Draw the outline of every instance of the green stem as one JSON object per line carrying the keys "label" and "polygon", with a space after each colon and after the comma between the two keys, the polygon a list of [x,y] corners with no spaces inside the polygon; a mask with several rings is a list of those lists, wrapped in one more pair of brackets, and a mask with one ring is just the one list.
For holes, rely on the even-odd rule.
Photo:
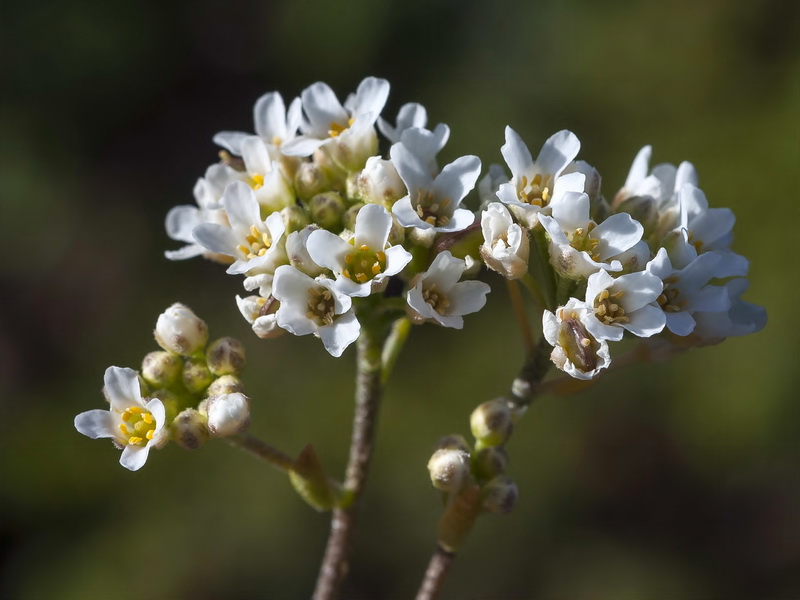
{"label": "green stem", "polygon": [[409,335],[411,328],[411,321],[406,317],[401,317],[394,322],[390,333],[382,352],[382,363],[381,384],[385,385],[389,378],[402,349]]}
{"label": "green stem", "polygon": [[292,458],[263,441],[248,434],[240,434],[240,435],[224,438],[227,443],[232,446],[240,449],[268,463],[279,470],[287,473],[293,466],[295,462]]}
{"label": "green stem", "polygon": [[313,600],[332,600],[337,593],[347,573],[357,511],[367,478],[377,424],[378,409],[382,390],[382,352],[387,333],[382,322],[370,322],[366,317],[362,322],[362,331],[357,343],[357,367],[355,409],[349,457],[345,475],[344,492],[340,504],[333,512],[330,532],[314,593]]}

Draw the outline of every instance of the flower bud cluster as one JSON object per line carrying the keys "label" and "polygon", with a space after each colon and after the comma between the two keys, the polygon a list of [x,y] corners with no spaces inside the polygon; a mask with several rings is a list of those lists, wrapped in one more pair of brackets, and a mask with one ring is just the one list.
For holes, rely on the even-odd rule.
{"label": "flower bud cluster", "polygon": [[[575,160],[581,145],[574,134],[564,130],[548,138],[535,160],[519,135],[509,126],[501,152],[512,174],[505,183],[495,170],[489,182],[500,182],[495,194],[482,213],[481,224],[484,240],[480,253],[486,265],[509,279],[521,279],[542,291],[547,303],[542,318],[544,338],[553,346],[552,361],[560,369],[579,379],[592,379],[612,363],[608,343],[621,340],[626,333],[643,339],[658,336],[659,342],[683,348],[709,344],[762,329],[767,319],[764,309],[740,299],[747,286],[748,261],[730,249],[734,216],[728,208],[711,208],[699,187],[695,168],[687,161],[676,167],[662,163],[649,172],[650,146],[640,150],[624,185],[610,203],[602,196],[598,171],[584,162]],[[532,245],[539,249],[551,269],[528,269]]]}
{"label": "flower bud cluster", "polygon": [[239,340],[226,337],[209,342],[207,324],[183,304],[174,304],[159,316],[154,334],[157,342],[164,350],[151,352],[145,356],[139,374],[130,368],[108,367],[103,390],[110,406],[108,410],[91,410],[76,416],[75,425],[79,432],[92,438],[108,437],[122,450],[121,465],[135,471],[145,464],[150,448],[162,448],[170,439],[185,449],[197,449],[211,437],[223,437],[238,434],[248,427],[250,416],[250,400],[243,394],[244,388],[238,376],[245,367],[245,349]]}
{"label": "flower bud cluster", "polygon": [[505,514],[511,511],[516,503],[518,492],[516,484],[505,474],[508,464],[508,456],[504,447],[512,432],[515,415],[512,404],[504,398],[498,398],[481,404],[474,410],[470,418],[471,431],[476,441],[472,448],[462,436],[452,435],[441,439],[428,463],[428,469],[432,484],[453,499],[469,487],[476,486],[480,493],[476,498],[483,510],[496,514]]}
{"label": "flower bud cluster", "polygon": [[[228,265],[227,273],[244,276],[244,288],[252,294],[237,298],[238,308],[258,336],[266,339],[288,331],[296,335],[315,334],[333,356],[339,356],[359,336],[361,298],[403,295],[404,305],[391,304],[402,315],[404,309],[415,323],[430,322],[448,327],[463,328],[463,316],[481,310],[490,287],[481,282],[469,281],[468,266],[478,258],[476,242],[470,256],[442,249],[439,241],[467,230],[475,222],[476,214],[460,205],[479,177],[481,164],[477,156],[463,156],[440,168],[436,157],[449,138],[449,128],[443,123],[428,131],[426,110],[418,103],[402,106],[395,126],[380,118],[389,93],[388,81],[368,76],[342,105],[326,83],[313,83],[286,107],[280,94],[272,92],[261,97],[254,106],[255,133],[223,132],[213,138],[223,149],[220,163],[210,166],[195,188],[196,206],[177,206],[168,213],[166,224],[169,237],[189,244],[166,255],[175,260],[201,255]],[[379,154],[379,130],[391,146],[387,157]],[[399,282],[387,291],[390,279]]]}

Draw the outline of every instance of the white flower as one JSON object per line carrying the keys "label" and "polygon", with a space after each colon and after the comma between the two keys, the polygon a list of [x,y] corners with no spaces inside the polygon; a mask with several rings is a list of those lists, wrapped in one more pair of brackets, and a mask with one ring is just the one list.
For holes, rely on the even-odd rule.
{"label": "white flower", "polygon": [[276,269],[273,284],[273,296],[281,302],[276,317],[279,326],[298,336],[313,334],[321,339],[327,351],[335,357],[340,356],[347,347],[359,337],[360,325],[352,308],[351,298],[335,289],[333,280],[325,278],[313,279],[290,266],[284,265]]}
{"label": "white flower", "polygon": [[593,310],[591,318],[587,318],[584,323],[588,331],[597,339],[618,341],[622,339],[624,328],[639,337],[649,337],[662,331],[666,321],[664,313],[659,306],[653,304],[662,293],[663,285],[662,280],[650,273],[644,272],[631,273],[614,278],[602,269],[588,278],[585,301]]}
{"label": "white flower", "polygon": [[276,266],[286,261],[285,250],[280,242],[285,230],[284,223],[279,213],[273,213],[265,220],[261,220],[259,204],[252,189],[242,182],[234,182],[226,188],[222,201],[230,223],[229,227],[212,224],[201,224],[194,230],[194,235],[198,242],[210,250],[233,257],[236,261],[228,268],[227,273],[236,274],[250,272],[273,272]]}
{"label": "white flower", "polygon": [[188,356],[203,350],[208,340],[208,325],[186,306],[180,303],[175,303],[158,316],[154,333],[156,341],[163,349],[173,353]]}
{"label": "white flower", "polygon": [[426,164],[402,143],[391,146],[390,152],[393,163],[407,187],[409,194],[396,202],[391,209],[400,224],[405,227],[413,227],[441,232],[453,232],[462,230],[472,224],[474,216],[471,211],[459,207],[462,200],[474,186],[481,169],[480,159],[476,156],[463,156],[445,166],[435,179],[430,173]]}
{"label": "white flower", "polygon": [[678,194],[684,184],[690,183],[696,186],[698,182],[697,172],[692,164],[686,161],[682,162],[677,168],[673,165],[665,163],[657,165],[648,173],[650,160],[652,153],[652,147],[647,145],[637,153],[623,187],[616,195],[614,201],[616,207],[622,200],[632,197],[652,198],[657,201],[657,207],[661,212],[677,209],[678,199]]}
{"label": "white flower", "polygon": [[446,144],[449,138],[450,130],[446,124],[440,124],[432,131],[423,128],[413,127],[408,129],[403,132],[400,139],[400,143],[412,154],[416,157],[419,162],[426,166],[431,175],[434,176],[439,170],[436,156]]}
{"label": "white flower", "polygon": [[584,193],[566,192],[561,201],[552,207],[552,217],[540,213],[539,221],[550,236],[550,260],[558,273],[566,277],[577,279],[585,277],[601,269],[612,271],[622,271],[622,263],[616,258],[632,249],[641,239],[643,232],[643,226],[626,213],[612,215],[597,226],[590,218],[590,201],[588,195]]}
{"label": "white flower", "polygon": [[535,162],[526,145],[517,133],[510,126],[505,129],[505,144],[500,148],[503,156],[512,173],[512,177],[510,181],[501,185],[496,195],[502,202],[510,206],[512,211],[530,229],[536,225],[539,213],[550,214],[551,208],[558,204],[567,192],[584,192],[585,178],[583,173],[577,172],[561,174],[575,158],[580,148],[580,142],[572,132],[564,130],[553,135],[545,142]]}
{"label": "white flower", "polygon": [[727,311],[731,305],[731,300],[725,287],[708,283],[717,276],[715,271],[722,258],[718,253],[712,252],[699,255],[682,269],[675,269],[665,248],[661,248],[654,259],[647,264],[646,271],[660,278],[664,283],[664,289],[657,301],[666,316],[666,327],[673,333],[679,336],[689,335],[694,330],[696,322],[692,315],[697,312],[714,312]]}
{"label": "white flower", "polygon": [[245,173],[247,177],[246,181],[254,191],[257,201],[267,212],[278,211],[293,204],[295,200],[294,188],[281,167],[280,163],[270,156],[268,145],[258,136],[247,136],[241,143],[241,150]]}
{"label": "white flower", "polygon": [[204,178],[199,178],[193,190],[197,206],[183,205],[174,207],[168,212],[165,223],[167,234],[171,239],[187,243],[187,245],[177,250],[164,252],[169,260],[182,260],[202,255],[219,262],[229,262],[226,256],[210,252],[203,246],[197,243],[193,234],[194,228],[203,223],[213,223],[224,226],[228,224],[227,216],[219,201],[228,182],[247,180],[247,175],[223,164],[214,164],[207,168]]}
{"label": "white flower", "polygon": [[424,128],[427,124],[427,111],[420,103],[406,103],[399,109],[395,127],[382,118],[378,119],[377,124],[380,131],[391,143],[395,143],[399,142],[404,131],[413,127]]}
{"label": "white flower", "polygon": [[704,193],[694,185],[688,183],[683,185],[679,192],[680,218],[680,228],[686,230],[688,242],[700,253],[713,250],[728,250],[732,236],[732,231],[735,221],[735,216],[729,208],[709,208],[707,200]]}
{"label": "white flower", "polygon": [[237,305],[241,314],[251,325],[254,332],[258,337],[266,339],[276,337],[285,332],[279,327],[277,323],[276,312],[279,305],[278,301],[271,297],[255,296],[250,296],[243,298],[237,295],[236,298]]}
{"label": "white flower", "polygon": [[316,263],[333,271],[336,276],[335,288],[348,296],[359,297],[366,297],[387,278],[400,272],[412,260],[412,255],[400,245],[388,247],[388,239],[392,226],[392,217],[384,207],[374,204],[367,204],[360,209],[356,217],[354,236],[349,242],[326,230],[312,231],[308,237],[307,248],[312,260]]}
{"label": "white flower", "polygon": [[496,271],[508,279],[518,279],[528,272],[529,244],[528,232],[513,221],[511,215],[504,205],[494,201],[482,212],[481,225],[485,243],[481,246],[480,253],[487,266]]}
{"label": "white flower", "polygon": [[409,306],[420,320],[432,320],[444,326],[459,329],[463,327],[463,315],[470,314],[479,311],[485,304],[490,287],[485,283],[478,281],[458,281],[467,267],[463,260],[453,257],[449,251],[444,251],[436,256],[428,270],[415,278],[413,287],[408,291],[406,298]]}
{"label": "white flower", "polygon": [[309,156],[317,149],[323,147],[327,150],[333,159],[346,169],[355,170],[362,167],[368,156],[375,155],[377,148],[377,136],[374,125],[386,101],[389,91],[389,83],[385,80],[369,76],[361,82],[355,95],[350,96],[343,107],[334,93],[328,85],[320,81],[305,89],[301,94],[303,107],[306,117],[301,123],[300,127],[302,134],[284,145],[282,149],[285,154],[292,156]]}
{"label": "white flower", "polygon": [[588,322],[593,318],[593,307],[574,298],[570,298],[566,305],[557,309],[554,313],[546,310],[543,314],[543,336],[554,348],[550,358],[556,366],[574,378],[588,380],[597,377],[601,371],[609,366],[611,361],[607,341],[595,338],[589,331]]}
{"label": "white flower", "polygon": [[765,327],[767,319],[766,311],[763,307],[741,300],[741,296],[749,286],[749,281],[743,278],[734,278],[724,284],[726,290],[730,299],[730,309],[713,312],[696,312],[693,316],[697,323],[693,334],[707,343],[715,343],[729,337],[747,335],[759,331]]}
{"label": "white flower", "polygon": [[213,396],[208,399],[206,411],[208,420],[207,424],[209,432],[216,437],[226,437],[239,434],[246,430],[250,422],[250,401],[243,393],[232,393]]}
{"label": "white flower", "polygon": [[168,440],[168,433],[165,429],[166,415],[163,403],[157,398],[146,400],[142,398],[137,373],[131,369],[111,366],[106,370],[104,378],[105,384],[103,390],[110,405],[109,410],[94,409],[75,416],[74,425],[80,433],[94,439],[110,437],[121,450],[120,465],[134,472],[145,464],[151,447],[162,447]]}
{"label": "white flower", "polygon": [[[295,98],[291,103],[287,112],[282,97],[278,92],[270,92],[260,97],[255,104],[253,111],[256,135],[266,144],[272,158],[278,159],[281,145],[293,139],[300,124],[302,116],[301,98]],[[215,135],[213,139],[214,143],[225,148],[237,156],[243,156],[243,142],[252,135],[244,132],[224,131]]]}

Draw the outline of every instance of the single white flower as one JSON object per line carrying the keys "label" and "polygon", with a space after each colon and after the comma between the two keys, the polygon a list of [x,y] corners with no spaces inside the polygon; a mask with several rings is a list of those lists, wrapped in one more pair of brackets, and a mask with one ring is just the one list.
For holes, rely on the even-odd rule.
{"label": "single white flower", "polygon": [[480,159],[476,156],[463,156],[445,166],[435,179],[430,173],[426,164],[402,143],[391,146],[390,152],[393,163],[408,190],[408,195],[397,201],[391,209],[401,226],[444,232],[453,232],[463,230],[474,222],[474,214],[469,210],[460,208],[461,201],[474,186],[481,169]]}
{"label": "single white flower", "polygon": [[215,224],[200,224],[194,231],[194,235],[198,242],[210,250],[233,257],[235,261],[226,271],[231,274],[273,272],[276,266],[286,262],[285,248],[280,242],[286,228],[279,213],[271,213],[266,220],[261,220],[259,204],[252,189],[246,183],[234,182],[226,188],[222,201],[231,226],[226,227]]}
{"label": "single white flower", "polygon": [[586,193],[566,192],[561,202],[552,207],[552,217],[540,213],[539,221],[550,236],[550,260],[558,273],[566,277],[577,279],[586,277],[599,270],[622,271],[622,263],[616,258],[632,249],[641,239],[643,232],[643,226],[626,213],[612,215],[598,225],[590,217],[590,200]]}
{"label": "single white flower", "polygon": [[313,334],[321,339],[326,350],[334,357],[339,357],[347,347],[359,337],[360,325],[352,308],[351,298],[335,289],[333,280],[321,277],[313,279],[291,266],[285,265],[276,269],[273,284],[273,295],[281,303],[276,315],[278,325],[297,336]]}
{"label": "single white flower", "polygon": [[463,328],[463,315],[470,314],[478,311],[486,304],[486,296],[491,288],[481,281],[459,281],[467,266],[463,260],[453,257],[448,250],[437,255],[427,271],[416,276],[406,298],[409,306],[419,320],[432,320],[444,326],[459,329]]}
{"label": "single white flower", "polygon": [[662,280],[650,273],[644,272],[631,273],[614,278],[606,271],[601,270],[588,277],[585,301],[593,310],[592,316],[584,321],[586,328],[596,339],[618,341],[623,338],[623,330],[627,330],[639,337],[649,337],[662,331],[666,321],[664,313],[659,306],[654,303],[662,293],[663,285]]}
{"label": "single white flower", "polygon": [[282,151],[289,156],[309,156],[319,148],[324,148],[335,161],[347,170],[356,170],[362,167],[368,157],[376,154],[377,146],[377,136],[374,125],[384,106],[389,92],[389,83],[385,80],[369,76],[361,82],[355,95],[349,97],[343,107],[329,86],[322,82],[318,82],[305,89],[301,94],[303,110],[306,117],[300,124],[302,134],[283,146]]}
{"label": "single white flower", "polygon": [[543,336],[554,348],[551,357],[552,362],[560,369],[576,379],[589,380],[598,376],[601,371],[609,366],[611,362],[607,341],[594,337],[589,330],[588,322],[593,319],[594,310],[592,306],[575,298],[570,298],[566,305],[558,308],[554,313],[546,310],[543,314]]}
{"label": "single white flower", "polygon": [[310,233],[307,243],[308,252],[314,262],[332,271],[336,276],[335,288],[343,293],[353,297],[364,297],[380,286],[387,278],[400,272],[412,260],[412,255],[400,245],[388,246],[389,234],[392,228],[392,217],[384,207],[374,204],[367,204],[360,209],[356,217],[354,236],[348,241],[326,230],[319,229]]}
{"label": "single white flower", "polygon": [[712,252],[699,255],[686,266],[681,269],[674,268],[666,249],[660,248],[654,259],[647,264],[646,271],[660,278],[664,284],[663,292],[656,300],[666,316],[666,327],[673,333],[679,336],[687,336],[695,329],[696,322],[692,315],[697,312],[717,312],[726,311],[732,306],[727,287],[710,284],[711,280],[717,278],[716,270],[722,258],[718,253]]}
{"label": "single white flower", "polygon": [[203,350],[208,342],[208,331],[207,324],[201,319],[188,307],[180,303],[175,303],[158,316],[154,334],[156,341],[163,349],[173,353],[188,356],[192,355]]}
{"label": "single white flower", "polygon": [[404,131],[413,127],[425,128],[428,121],[427,112],[424,106],[418,103],[406,103],[400,109],[396,121],[396,126],[393,126],[388,122],[382,118],[378,119],[377,124],[379,131],[393,144],[399,142]]}
{"label": "single white flower", "polygon": [[552,208],[560,202],[567,192],[584,192],[585,174],[578,172],[562,174],[577,155],[580,148],[580,141],[571,131],[563,130],[553,135],[544,144],[535,161],[520,136],[510,127],[505,128],[505,143],[501,148],[501,152],[512,173],[511,181],[501,184],[497,192],[497,198],[509,206],[516,216],[530,229],[536,225],[539,213],[549,215]]}
{"label": "single white flower", "polygon": [[[279,159],[281,145],[295,138],[302,116],[302,107],[300,98],[296,98],[291,102],[287,112],[281,95],[276,92],[270,92],[262,96],[256,101],[253,112],[256,135],[266,144],[271,157],[275,160]],[[237,156],[243,156],[243,142],[253,135],[244,132],[224,131],[214,135],[213,142]]]}
{"label": "single white flower", "polygon": [[686,230],[688,242],[700,253],[715,250],[728,250],[732,237],[732,231],[735,221],[735,214],[729,208],[709,208],[705,194],[694,185],[687,183],[680,189],[678,198],[680,207],[680,228]]}
{"label": "single white flower", "polygon": [[168,433],[165,429],[166,415],[162,401],[156,398],[146,400],[142,398],[138,377],[135,370],[111,366],[106,370],[104,378],[104,393],[110,405],[109,410],[96,409],[84,412],[76,416],[74,422],[75,427],[80,433],[93,439],[110,438],[121,451],[120,464],[133,472],[145,465],[151,447],[162,447],[168,440]]}
{"label": "single white flower", "polygon": [[247,176],[246,181],[254,191],[256,199],[266,212],[278,211],[295,203],[295,193],[291,182],[285,173],[279,162],[272,157],[267,144],[259,136],[247,136],[241,143],[242,160],[244,165],[244,172]]}
{"label": "single white flower", "polygon": [[250,400],[242,393],[236,392],[212,396],[208,400],[206,408],[208,420],[207,424],[209,432],[216,437],[226,437],[239,434],[246,430],[250,422]]}
{"label": "single white flower", "polygon": [[528,231],[524,229],[514,222],[507,208],[499,202],[493,202],[482,212],[481,225],[484,238],[484,242],[480,250],[481,255],[487,266],[509,279],[518,279],[528,272],[529,244]]}

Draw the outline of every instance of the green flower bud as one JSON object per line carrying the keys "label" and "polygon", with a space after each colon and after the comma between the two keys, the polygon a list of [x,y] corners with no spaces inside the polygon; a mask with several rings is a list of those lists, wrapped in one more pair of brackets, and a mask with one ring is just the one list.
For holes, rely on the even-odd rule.
{"label": "green flower bud", "polygon": [[474,475],[481,481],[487,481],[505,472],[508,464],[508,456],[506,452],[502,447],[496,446],[489,446],[479,450],[472,456],[472,467]]}
{"label": "green flower bud", "polygon": [[330,188],[330,182],[324,170],[315,162],[305,162],[300,165],[294,178],[295,188],[299,197],[304,200],[308,200],[314,196]]}
{"label": "green flower bud", "polygon": [[183,370],[183,382],[188,391],[192,393],[198,394],[204,391],[213,381],[213,377],[207,365],[205,358],[188,358],[185,362]]}
{"label": "green flower bud", "polygon": [[470,473],[469,462],[469,453],[459,449],[443,448],[434,452],[427,465],[432,484],[436,488],[445,492],[455,493],[461,490],[469,480]]}
{"label": "green flower bud", "polygon": [[174,385],[180,377],[182,372],[183,362],[181,358],[172,353],[164,351],[155,351],[146,355],[142,364],[141,375],[148,384],[157,387],[170,387]]}
{"label": "green flower bud", "polygon": [[454,434],[442,437],[438,440],[435,446],[436,449],[454,449],[469,453],[471,448],[463,436]]}
{"label": "green flower bud", "polygon": [[473,412],[470,418],[471,431],[481,447],[489,446],[498,446],[503,444],[509,437],[513,429],[512,414],[508,401],[504,398],[498,398],[479,405]]}
{"label": "green flower bud", "polygon": [[301,230],[310,223],[310,218],[303,206],[298,204],[293,204],[282,209],[281,214],[286,230],[285,235]]}
{"label": "green flower bud", "polygon": [[515,507],[518,497],[518,489],[516,485],[510,478],[501,475],[496,477],[490,481],[482,488],[481,493],[482,506],[486,510],[495,514],[501,515],[509,513]]}
{"label": "green flower bud", "polygon": [[347,229],[351,231],[355,231],[355,223],[357,215],[361,208],[365,205],[359,201],[358,203],[354,204],[347,209],[344,214],[342,220],[345,229]]}
{"label": "green flower bud", "polygon": [[198,317],[188,307],[176,302],[159,316],[157,322],[154,334],[157,342],[164,350],[185,356],[189,356],[202,350],[206,345],[208,338],[208,331],[206,323]]}
{"label": "green flower bud", "polygon": [[181,447],[188,450],[195,450],[202,446],[210,437],[205,416],[195,409],[191,408],[187,408],[177,415],[170,425],[172,433],[172,439]]}
{"label": "green flower bud", "polygon": [[244,384],[239,378],[233,375],[223,375],[212,382],[209,386],[206,392],[208,396],[212,396],[235,393],[244,393]]}
{"label": "green flower bud", "polygon": [[309,201],[309,210],[312,221],[329,230],[336,230],[341,228],[342,222],[342,218],[346,209],[346,204],[340,195],[336,192],[331,191],[315,195]]}
{"label": "green flower bud", "polygon": [[224,337],[216,340],[209,345],[206,354],[206,358],[209,369],[212,374],[218,376],[230,374],[237,374],[243,370],[246,364],[245,357],[245,350],[241,341],[231,337]]}

